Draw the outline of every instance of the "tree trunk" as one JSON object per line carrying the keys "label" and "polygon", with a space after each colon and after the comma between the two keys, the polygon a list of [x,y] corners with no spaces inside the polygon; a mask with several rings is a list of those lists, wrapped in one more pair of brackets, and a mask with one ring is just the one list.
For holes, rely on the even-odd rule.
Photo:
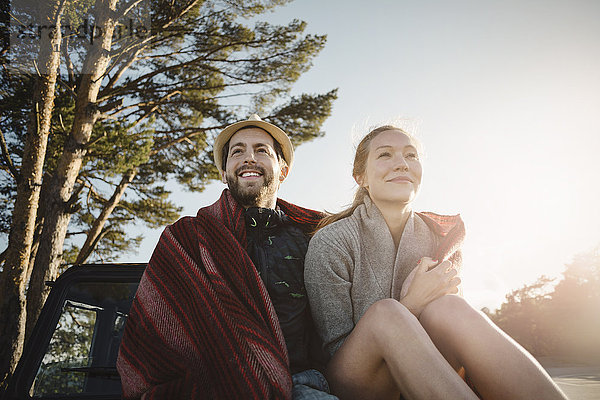
{"label": "tree trunk", "polygon": [[89,50],[83,65],[83,74],[77,93],[75,108],[75,116],[70,134],[66,142],[50,186],[44,215],[45,221],[27,295],[27,331],[35,324],[49,291],[44,282],[56,279],[62,256],[62,252],[73,205],[77,199],[71,200],[76,180],[81,168],[82,162],[87,150],[86,147],[90,139],[93,126],[99,115],[96,102],[98,93],[107,68],[115,24],[115,11],[117,0],[97,0],[95,6],[95,16],[96,26],[102,31],[102,36],[97,38]]}
{"label": "tree trunk", "polygon": [[114,209],[118,204],[125,191],[137,173],[137,169],[133,169],[126,172],[110,198],[104,206],[99,216],[95,221],[87,235],[86,240],[79,253],[75,262],[77,264],[83,263],[89,256],[95,247],[101,234],[103,228]]}
{"label": "tree trunk", "polygon": [[32,115],[28,129],[20,173],[17,179],[17,191],[6,258],[0,280],[0,385],[5,386],[22,353],[24,342],[26,314],[25,301],[25,289],[27,282],[27,275],[38,207],[45,156],[55,95],[55,88],[60,58],[59,50],[61,39],[61,26],[62,4],[58,1],[45,1],[41,3],[41,25],[57,27],[54,35],[42,35],[40,39],[40,49],[37,62],[40,74],[36,77]]}

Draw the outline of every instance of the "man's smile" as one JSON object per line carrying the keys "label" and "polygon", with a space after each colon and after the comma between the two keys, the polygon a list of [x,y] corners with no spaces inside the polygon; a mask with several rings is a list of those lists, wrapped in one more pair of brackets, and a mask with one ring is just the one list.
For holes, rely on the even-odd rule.
{"label": "man's smile", "polygon": [[259,173],[250,171],[246,171],[241,174],[240,175],[240,176],[245,178],[248,177],[257,177],[262,176]]}
{"label": "man's smile", "polygon": [[245,180],[255,180],[263,176],[264,175],[264,171],[259,167],[253,167],[251,168],[247,167],[243,167],[238,170],[237,176]]}

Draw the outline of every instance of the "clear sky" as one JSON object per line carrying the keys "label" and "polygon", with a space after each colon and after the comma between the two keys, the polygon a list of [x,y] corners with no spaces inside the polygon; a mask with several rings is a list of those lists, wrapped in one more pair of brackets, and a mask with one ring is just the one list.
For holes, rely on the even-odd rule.
{"label": "clear sky", "polygon": [[[295,18],[307,21],[309,33],[328,34],[328,43],[311,68],[296,84],[293,93],[320,93],[339,87],[339,97],[323,129],[327,136],[298,148],[293,171],[280,190],[281,198],[315,209],[337,211],[350,202],[355,188],[350,169],[355,145],[370,125],[397,118],[423,141],[425,152],[423,184],[414,209],[462,215],[467,227],[462,276],[465,296],[477,307],[498,307],[507,292],[535,281],[541,274],[557,278],[574,255],[600,244],[600,45],[600,2],[573,0],[374,1],[298,0],[262,18],[272,23],[286,23]],[[216,182],[199,195],[179,191],[173,199],[184,207],[184,215],[191,215],[217,198],[224,185]],[[161,231],[144,231],[147,237],[137,255],[128,256],[120,261],[147,261]]]}

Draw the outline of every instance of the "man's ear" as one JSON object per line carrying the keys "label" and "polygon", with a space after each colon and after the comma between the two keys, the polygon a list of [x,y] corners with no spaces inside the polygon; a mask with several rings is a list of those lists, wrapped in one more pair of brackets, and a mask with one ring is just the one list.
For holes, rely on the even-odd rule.
{"label": "man's ear", "polygon": [[226,174],[224,170],[221,174],[221,181],[225,184],[227,184]]}
{"label": "man's ear", "polygon": [[280,182],[283,182],[286,178],[289,172],[289,167],[286,165],[282,166],[281,167],[281,173],[279,178]]}

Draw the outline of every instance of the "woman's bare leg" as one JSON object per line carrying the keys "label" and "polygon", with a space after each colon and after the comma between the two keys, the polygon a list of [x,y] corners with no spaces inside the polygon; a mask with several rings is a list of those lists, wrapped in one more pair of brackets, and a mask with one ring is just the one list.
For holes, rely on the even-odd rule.
{"label": "woman's bare leg", "polygon": [[419,320],[439,350],[455,369],[463,365],[468,376],[484,399],[567,399],[539,364],[530,354],[492,323],[486,316],[469,305],[463,298],[453,295],[448,295],[431,302],[420,315]]}
{"label": "woman's bare leg", "polygon": [[473,392],[452,368],[436,348],[419,322],[408,309],[394,299],[385,299],[372,305],[331,360],[327,369],[327,377],[333,392],[342,399],[398,399],[401,395],[407,399],[477,399]]}

